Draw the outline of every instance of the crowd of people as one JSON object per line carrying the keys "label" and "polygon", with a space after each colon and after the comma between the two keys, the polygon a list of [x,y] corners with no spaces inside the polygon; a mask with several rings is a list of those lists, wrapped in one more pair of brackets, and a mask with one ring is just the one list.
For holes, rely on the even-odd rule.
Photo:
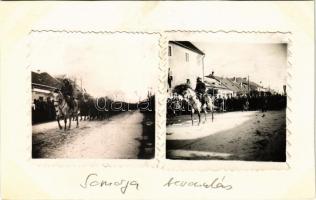
{"label": "crowd of people", "polygon": [[[150,112],[154,112],[155,108],[155,96],[153,95],[148,97],[148,99],[138,103],[129,103],[118,101],[114,101],[106,97],[96,99],[91,97],[85,101],[81,98],[76,98],[78,102],[79,110],[79,116],[80,120],[102,120],[123,112],[131,110],[139,110],[143,113]],[[47,122],[56,120],[56,109],[53,100],[48,96],[45,100],[42,96],[37,99],[34,99],[32,106],[32,124]]]}
{"label": "crowd of people", "polygon": [[[155,96],[148,93],[147,99],[137,103],[129,103],[121,101],[115,101],[110,98],[106,97],[101,97],[95,98],[86,93],[77,93],[75,96],[73,87],[67,79],[63,80],[63,85],[60,90],[58,89],[55,90],[56,93],[61,92],[71,110],[74,106],[75,98],[78,103],[80,120],[101,120],[106,119],[119,113],[131,110],[139,110],[144,113],[149,112],[153,112],[155,109]],[[56,120],[56,110],[53,99],[52,94],[48,97],[41,96],[33,100],[32,105],[32,124],[40,123],[45,122]]]}
{"label": "crowd of people", "polygon": [[55,110],[54,103],[50,97],[47,97],[45,101],[43,97],[39,97],[38,99],[34,99],[32,105],[32,122],[33,124],[50,121],[55,120],[56,116],[56,112]]}
{"label": "crowd of people", "polygon": [[[266,93],[261,94],[253,96],[249,95],[230,97],[220,97],[222,96],[215,97],[211,97],[213,101],[214,109],[215,112],[222,112],[243,111],[254,111],[256,110],[260,111],[265,112],[269,110],[280,110],[286,108],[286,97],[285,95]],[[184,114],[189,114],[191,108],[187,101],[180,95],[174,93],[173,96],[167,99],[167,114],[171,115]]]}
{"label": "crowd of people", "polygon": [[[218,112],[233,111],[239,111],[260,110],[264,112],[268,110],[280,110],[286,108],[286,95],[276,94],[278,93],[265,92],[253,91],[249,94],[241,94],[233,96],[229,95],[225,96],[217,95],[219,94],[214,95],[208,94],[213,101],[214,111]],[[182,96],[179,92],[177,88],[186,87],[192,89],[191,85],[187,80],[187,83],[176,86],[173,90],[172,96],[167,99],[167,114],[172,115],[190,113],[190,106],[186,100]],[[202,96],[206,94],[206,90],[205,83],[200,79],[202,78],[197,78],[197,82],[195,90],[197,96],[200,101],[202,100]]]}
{"label": "crowd of people", "polygon": [[286,108],[286,96],[284,95],[276,94],[272,94],[268,92],[264,93],[263,93],[255,95],[247,95],[231,97],[226,97],[222,98],[222,97],[215,98],[214,104],[216,107],[218,111],[238,111],[259,110],[263,111],[272,110],[278,110]]}

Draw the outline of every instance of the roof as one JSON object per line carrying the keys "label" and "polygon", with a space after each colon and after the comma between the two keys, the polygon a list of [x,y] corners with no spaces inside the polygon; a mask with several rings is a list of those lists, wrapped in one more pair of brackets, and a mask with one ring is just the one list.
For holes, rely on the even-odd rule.
{"label": "roof", "polygon": [[235,92],[238,92],[242,90],[238,84],[236,84],[227,78],[219,78],[220,80],[226,87]]}
{"label": "roof", "polygon": [[[260,88],[263,87],[258,84],[252,81],[249,81],[249,89],[252,90],[257,90],[257,88]],[[240,84],[241,83],[248,85],[248,79],[246,78],[237,77],[236,80],[236,82]],[[229,79],[232,81],[235,79],[233,78]]]}
{"label": "roof", "polygon": [[203,52],[190,42],[188,41],[169,41],[169,43],[174,44],[175,44],[182,47],[190,50],[201,55],[205,55],[204,52]]}
{"label": "roof", "polygon": [[[247,92],[247,89],[243,87],[241,87],[240,82],[234,82],[233,79],[220,77],[219,76],[215,76],[210,74],[204,77],[214,79],[221,83],[221,85],[234,92],[239,93],[243,93]],[[242,80],[241,78],[240,80]]]}
{"label": "roof", "polygon": [[41,85],[45,87],[46,86],[54,88],[60,88],[62,84],[62,83],[47,73],[45,72],[40,73],[32,72],[31,73],[32,84],[36,84]]}
{"label": "roof", "polygon": [[[207,87],[215,88],[224,89],[231,89],[227,87],[223,84],[217,79],[214,77],[208,77],[208,76],[204,79],[204,83],[205,82]],[[217,82],[212,82],[208,79],[215,79],[216,81]]]}

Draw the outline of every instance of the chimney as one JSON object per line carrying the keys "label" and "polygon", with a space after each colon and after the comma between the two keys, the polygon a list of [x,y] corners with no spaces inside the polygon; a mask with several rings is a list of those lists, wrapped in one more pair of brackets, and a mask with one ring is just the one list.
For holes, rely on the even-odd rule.
{"label": "chimney", "polygon": [[211,75],[214,76],[214,71],[213,72],[212,70]]}
{"label": "chimney", "polygon": [[233,77],[233,81],[236,82],[236,77]]}

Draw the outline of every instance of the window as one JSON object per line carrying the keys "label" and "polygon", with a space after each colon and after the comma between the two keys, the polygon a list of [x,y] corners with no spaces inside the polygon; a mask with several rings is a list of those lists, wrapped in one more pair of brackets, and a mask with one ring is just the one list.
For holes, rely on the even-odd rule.
{"label": "window", "polygon": [[189,62],[189,53],[185,53],[185,56],[186,62]]}
{"label": "window", "polygon": [[171,46],[168,46],[168,55],[171,56],[172,56],[172,50]]}

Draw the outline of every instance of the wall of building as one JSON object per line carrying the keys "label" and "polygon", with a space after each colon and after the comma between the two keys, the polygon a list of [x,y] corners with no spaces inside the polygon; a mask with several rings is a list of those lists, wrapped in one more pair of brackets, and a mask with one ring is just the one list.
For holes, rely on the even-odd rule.
{"label": "wall of building", "polygon": [[227,98],[229,95],[230,97],[234,96],[234,95],[233,91],[232,91],[228,89],[219,89],[218,97],[220,97],[224,98],[222,97]]}
{"label": "wall of building", "polygon": [[232,91],[228,89],[220,88],[207,87],[207,93],[213,96],[213,90],[214,92],[214,96],[217,98],[222,97],[220,98],[224,98],[233,97],[237,95]]}
{"label": "wall of building", "polygon": [[37,100],[41,97],[43,97],[43,100],[46,101],[47,97],[51,97],[52,96],[45,92],[36,91],[32,90],[32,102],[33,102],[35,98]]}
{"label": "wall of building", "polygon": [[[177,85],[185,83],[187,79],[190,79],[192,87],[195,88],[196,84],[196,80],[198,76],[202,78],[203,74],[203,70],[202,55],[199,54],[179,46],[174,44],[168,44],[171,48],[171,56],[169,56],[169,65],[173,78],[172,84],[172,88]],[[186,53],[190,54],[189,55],[189,60],[187,63],[186,58]]]}
{"label": "wall of building", "polygon": [[50,97],[52,99],[53,97],[51,92],[53,91],[39,88],[33,87],[32,90],[32,101],[33,103],[34,99],[38,100],[41,97],[43,97],[43,100],[46,101],[47,97]]}

